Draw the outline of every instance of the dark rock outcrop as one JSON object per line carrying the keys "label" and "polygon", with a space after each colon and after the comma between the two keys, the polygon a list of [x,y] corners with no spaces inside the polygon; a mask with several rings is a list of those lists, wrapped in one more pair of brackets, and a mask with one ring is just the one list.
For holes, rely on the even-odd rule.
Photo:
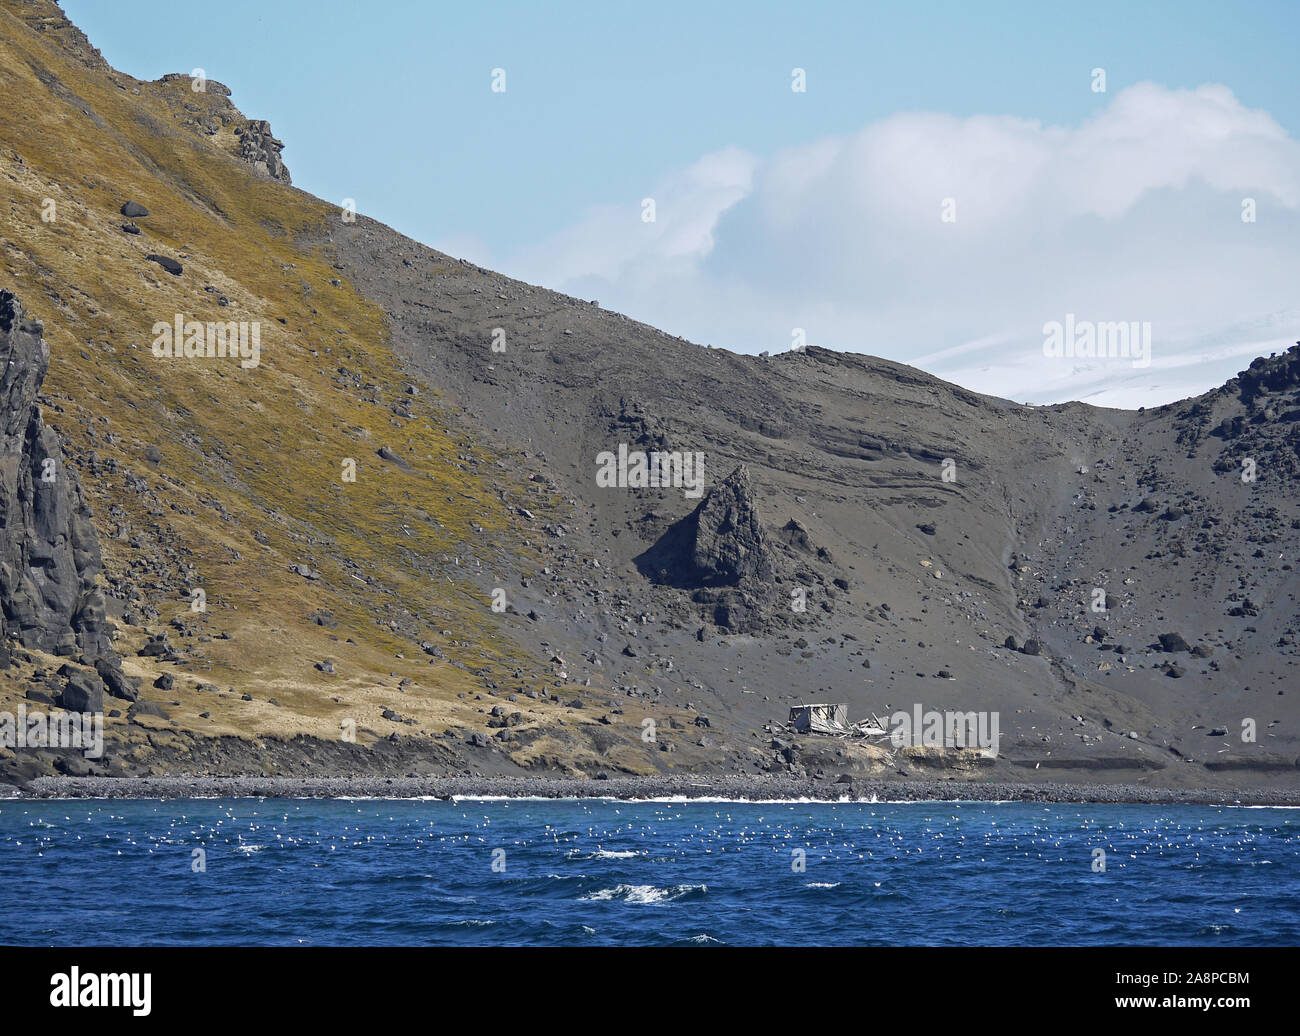
{"label": "dark rock outcrop", "polygon": [[69,711],[81,713],[103,712],[104,686],[97,673],[88,670],[66,667],[68,682],[58,701],[59,706]]}
{"label": "dark rock outcrop", "polygon": [[183,271],[183,267],[181,263],[169,257],[151,253],[145,256],[145,259],[156,263],[169,273],[175,276],[180,276]]}
{"label": "dark rock outcrop", "polygon": [[654,581],[683,588],[732,587],[748,582],[771,580],[773,573],[772,558],[761,526],[748,469],[742,464],[710,491],[693,512],[670,527],[655,545],[636,560],[640,570]]}
{"label": "dark rock outcrop", "polygon": [[691,562],[705,585],[737,585],[743,581],[770,580],[773,573],[771,560],[761,525],[748,470],[742,465],[709,493],[696,512],[694,546]]}
{"label": "dark rock outcrop", "polygon": [[693,600],[706,607],[715,625],[738,631],[758,629],[774,597],[775,560],[762,527],[748,470],[743,464],[712,489],[692,513],[672,525],[654,545],[635,560],[641,573],[656,583],[694,591]]}
{"label": "dark rock outcrop", "polygon": [[272,135],[269,122],[265,120],[249,120],[240,135],[240,155],[247,162],[260,171],[286,184],[292,184],[290,174],[280,155],[285,144]]}
{"label": "dark rock outcrop", "polygon": [[40,323],[26,315],[15,295],[0,290],[0,399],[3,405],[0,450],[0,644],[17,639],[24,647],[76,658],[91,666],[101,659],[114,670],[120,665],[111,643],[103,596],[95,584],[102,560],[89,509],[76,476],[66,467],[58,435],[44,424],[36,398],[48,368],[49,354]]}
{"label": "dark rock outcrop", "polygon": [[1190,651],[1190,647],[1187,642],[1179,633],[1173,632],[1163,633],[1158,635],[1159,644],[1162,651],[1170,653]]}
{"label": "dark rock outcrop", "polygon": [[807,528],[797,520],[792,518],[782,528],[778,534],[780,540],[793,550],[806,554],[814,554],[814,547]]}
{"label": "dark rock outcrop", "polygon": [[[272,135],[270,124],[265,120],[249,119],[232,103],[230,87],[213,79],[196,79],[188,73],[167,73],[154,83],[169,100],[177,121],[205,138],[218,138],[222,149],[234,154],[260,172],[286,184],[292,184],[290,174],[280,154],[285,144]],[[234,149],[227,144],[230,139],[222,131],[233,126]]]}
{"label": "dark rock outcrop", "polygon": [[106,693],[113,697],[128,701],[136,701],[139,696],[139,679],[125,676],[117,665],[109,659],[101,658],[94,662],[96,672],[102,679]]}
{"label": "dark rock outcrop", "polygon": [[1252,361],[1248,369],[1239,373],[1236,379],[1229,381],[1224,387],[1225,392],[1236,391],[1243,403],[1251,404],[1262,396],[1281,393],[1300,388],[1300,342],[1279,356],[1259,357]]}
{"label": "dark rock outcrop", "polygon": [[1300,474],[1300,342],[1283,353],[1254,359],[1250,366],[1217,390],[1184,404],[1178,412],[1179,444],[1191,448],[1208,436],[1223,440],[1224,446],[1214,464],[1216,473],[1241,472],[1244,463],[1250,470],[1250,478],[1289,487]]}

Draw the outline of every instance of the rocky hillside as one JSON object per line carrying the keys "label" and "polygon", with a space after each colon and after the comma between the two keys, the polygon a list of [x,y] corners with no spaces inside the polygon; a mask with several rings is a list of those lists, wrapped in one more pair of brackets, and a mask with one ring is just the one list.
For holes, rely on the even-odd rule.
{"label": "rocky hillside", "polygon": [[[496,688],[542,693],[552,668],[512,643],[468,574],[506,556],[514,572],[542,564],[516,509],[539,498],[518,458],[492,452],[457,426],[434,390],[413,384],[390,349],[383,313],[342,279],[328,250],[303,244],[337,212],[293,189],[231,142],[245,121],[236,111],[214,136],[185,105],[191,99],[231,113],[226,93],[195,95],[187,79],[144,83],[109,69],[52,3],[0,3],[0,282],[42,326],[50,357],[41,403],[45,425],[61,438],[69,475],[79,477],[104,559],[97,578],[125,673],[140,682],[143,708],[109,703],[109,758],[95,767],[113,773],[185,766],[216,771],[322,767],[331,772],[470,768],[489,727],[481,695]],[[179,315],[185,320],[259,323],[260,362],[155,357],[155,326]],[[59,647],[65,623],[49,622],[45,638],[21,637],[0,686],[0,711],[60,698],[68,681]],[[10,635],[21,629],[35,575],[24,562],[4,603]],[[0,771],[23,774],[84,761],[0,750]],[[9,425],[25,429],[30,399],[12,398]],[[530,705],[534,718],[561,708],[548,699]],[[19,495],[4,504],[13,514],[28,506]]]}
{"label": "rocky hillside", "polygon": [[[99,765],[50,753],[0,758],[19,777],[46,771],[585,774],[702,772],[1119,782],[1188,787],[1296,784],[1297,586],[1300,350],[1260,360],[1219,391],[1155,411],[1121,412],[1076,404],[1033,408],[966,391],[899,363],[814,348],[765,358],[700,347],[601,308],[446,256],[292,189],[269,126],[243,117],[219,83],[196,93],[188,75],[145,84],[109,68],[51,2],[0,0],[1,280],[43,324],[51,355],[43,408],[85,490],[104,560],[97,577],[126,677],[140,680],[140,701],[109,717],[110,758]],[[895,752],[780,731],[792,703],[847,701],[852,720],[913,708],[999,711],[1002,741],[997,761],[957,753]],[[259,323],[259,361],[154,355],[155,324],[191,320]],[[64,693],[57,643],[22,640],[0,686],[0,710]],[[703,462],[700,486],[607,478],[606,457],[674,452]]]}

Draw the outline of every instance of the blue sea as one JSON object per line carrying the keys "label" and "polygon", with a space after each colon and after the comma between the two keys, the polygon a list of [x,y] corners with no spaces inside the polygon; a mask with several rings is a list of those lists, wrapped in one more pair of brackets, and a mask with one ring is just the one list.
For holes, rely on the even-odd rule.
{"label": "blue sea", "polygon": [[0,801],[0,944],[18,945],[1092,945],[1300,945],[1300,809],[949,803],[768,803],[578,800],[208,800]]}

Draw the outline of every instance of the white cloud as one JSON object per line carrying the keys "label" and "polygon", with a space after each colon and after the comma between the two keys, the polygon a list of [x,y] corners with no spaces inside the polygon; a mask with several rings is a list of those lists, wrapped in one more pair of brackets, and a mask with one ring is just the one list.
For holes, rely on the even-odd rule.
{"label": "white cloud", "polygon": [[692,269],[716,247],[713,235],[719,215],[750,194],[756,158],[738,149],[727,149],[706,156],[645,195],[654,202],[655,221],[643,221],[643,198],[624,205],[603,204],[592,208],[581,221],[516,257],[515,266],[532,272],[535,280],[557,290],[588,278],[595,271],[609,283],[646,281]]}
{"label": "white cloud", "polygon": [[[710,154],[645,193],[656,201],[656,222],[642,223],[640,198],[594,207],[576,224],[514,257],[509,273],[590,299],[685,337],[746,352],[786,348],[796,327],[805,328],[810,343],[908,361],[971,388],[1038,403],[1080,398],[1103,405],[1154,405],[1209,388],[1240,370],[1256,350],[1283,349],[1300,334],[1294,295],[1300,264],[1300,146],[1267,113],[1246,108],[1220,84],[1179,91],[1146,82],[1126,89],[1079,127],[1058,127],[1007,116],[895,115],[851,135],[821,140],[762,159],[733,148]],[[1125,361],[1052,360],[1042,356],[1043,324],[1071,312],[1080,320],[1152,322],[1152,363],[1137,370]],[[1242,199],[1255,198],[1258,222],[1242,223]],[[956,223],[940,221],[946,198],[956,200]]]}

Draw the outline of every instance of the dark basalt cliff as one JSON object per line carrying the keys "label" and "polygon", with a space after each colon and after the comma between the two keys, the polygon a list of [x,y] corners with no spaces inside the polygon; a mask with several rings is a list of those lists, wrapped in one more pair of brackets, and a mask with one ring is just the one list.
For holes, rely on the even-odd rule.
{"label": "dark basalt cliff", "polygon": [[65,464],[59,436],[43,423],[37,398],[50,359],[40,322],[28,318],[15,295],[0,290],[0,358],[4,366],[0,381],[0,397],[3,401],[3,437],[0,441],[0,608],[0,664],[9,665],[9,640],[17,640],[25,647],[80,660],[91,666],[102,661],[116,666],[103,597],[95,583],[102,561],[89,509],[75,474]]}

